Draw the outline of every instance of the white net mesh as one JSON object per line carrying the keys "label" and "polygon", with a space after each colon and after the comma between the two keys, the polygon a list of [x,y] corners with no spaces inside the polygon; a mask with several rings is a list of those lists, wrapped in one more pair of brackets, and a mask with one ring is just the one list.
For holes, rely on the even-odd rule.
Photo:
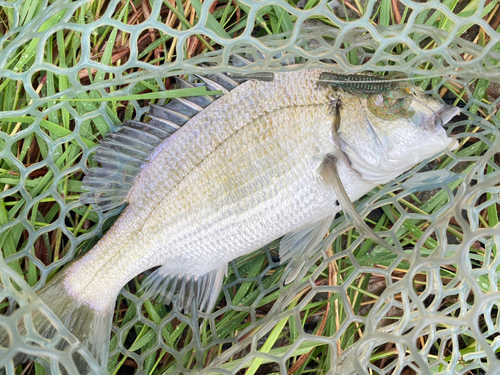
{"label": "white net mesh", "polygon": [[[494,95],[499,74],[500,36],[484,17],[499,7],[497,1],[398,2],[404,11],[391,14],[402,23],[395,26],[381,14],[391,1],[371,1],[359,8],[318,1],[306,6],[282,1],[246,1],[238,5],[239,21],[226,33],[215,18],[214,3],[182,2],[100,2],[60,0],[40,3],[36,17],[29,12],[31,1],[0,2],[9,29],[0,39],[0,83],[3,107],[0,136],[0,244],[4,255],[1,261],[0,326],[11,334],[11,346],[0,349],[0,367],[14,374],[14,357],[18,352],[36,356],[35,373],[74,372],[73,356],[84,356],[94,373],[103,373],[91,356],[37,298],[35,291],[78,254],[89,249],[103,231],[109,227],[119,210],[101,214],[78,202],[82,175],[99,135],[103,135],[127,118],[141,119],[147,109],[140,100],[130,100],[117,117],[116,102],[55,101],[62,96],[71,99],[108,98],[166,89],[173,75],[207,72],[203,64],[211,63],[213,72],[279,71],[317,67],[346,72],[377,71],[401,71],[414,76],[433,95],[453,92],[464,102],[460,119],[446,128],[459,140],[460,148],[424,162],[386,186],[375,189],[358,203],[358,211],[403,249],[406,257],[372,245],[344,216],[337,218],[328,237],[310,256],[298,280],[284,287],[282,277],[285,265],[278,264],[277,241],[262,250],[231,262],[217,309],[213,314],[182,315],[142,297],[137,279],[127,285],[118,298],[111,341],[109,372],[226,374],[315,373],[456,373],[496,372],[500,344],[498,314],[499,303],[500,235],[498,208],[500,198],[498,94]],[[50,320],[58,332],[51,340],[40,337],[30,323],[30,313],[38,309]],[[242,69],[231,65],[230,55],[251,55],[255,63]],[[88,21],[90,7],[102,6],[99,18]],[[150,14],[143,23],[129,21],[136,12]],[[262,37],[268,26],[287,33]],[[25,159],[31,147],[38,147],[36,160]],[[28,334],[18,335],[18,321],[24,320]],[[193,57],[206,44],[215,50]],[[19,104],[17,100],[22,89],[30,100]],[[63,352],[57,348],[61,340],[70,343]],[[171,22],[172,13],[189,23]],[[471,30],[478,40],[466,40]],[[237,10],[230,1],[228,15]]]}

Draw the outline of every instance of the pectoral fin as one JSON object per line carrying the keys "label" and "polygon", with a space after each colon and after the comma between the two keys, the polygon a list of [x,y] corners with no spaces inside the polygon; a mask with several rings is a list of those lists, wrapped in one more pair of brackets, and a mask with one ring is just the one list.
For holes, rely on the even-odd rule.
{"label": "pectoral fin", "polygon": [[304,261],[303,257],[292,262],[288,267],[289,271],[286,279],[284,283],[285,286],[295,280],[298,275],[303,268],[305,264],[305,259]]}
{"label": "pectoral fin", "polygon": [[389,244],[372,230],[364,221],[358,213],[353,203],[350,199],[338,174],[336,163],[337,163],[336,157],[331,154],[327,154],[320,166],[320,173],[326,182],[332,186],[343,210],[350,215],[358,231],[374,241],[381,246],[391,251],[391,252],[400,253],[399,251]]}

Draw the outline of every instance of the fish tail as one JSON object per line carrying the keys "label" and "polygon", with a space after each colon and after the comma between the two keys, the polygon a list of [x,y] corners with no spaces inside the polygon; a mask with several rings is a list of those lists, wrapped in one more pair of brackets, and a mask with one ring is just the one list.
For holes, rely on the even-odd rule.
{"label": "fish tail", "polygon": [[[100,372],[107,367],[110,337],[113,313],[113,307],[104,313],[95,311],[69,294],[63,284],[65,272],[60,272],[54,278],[37,293],[40,298],[59,320],[80,342],[92,355],[93,359],[81,350],[81,345],[77,342],[70,342],[63,340],[58,344],[57,349],[62,350],[67,350],[69,345],[69,351],[73,353],[72,357],[79,374],[86,374],[95,369],[96,364],[102,367]],[[60,324],[38,310],[31,314],[31,321],[38,334],[51,340],[58,332],[64,337],[68,335],[58,330]],[[33,358],[27,354],[20,354],[13,358],[16,366]],[[0,346],[9,347],[10,336],[4,331],[0,338]],[[26,333],[26,328],[21,318],[18,329],[22,336]],[[71,369],[67,368],[68,373],[71,373]]]}

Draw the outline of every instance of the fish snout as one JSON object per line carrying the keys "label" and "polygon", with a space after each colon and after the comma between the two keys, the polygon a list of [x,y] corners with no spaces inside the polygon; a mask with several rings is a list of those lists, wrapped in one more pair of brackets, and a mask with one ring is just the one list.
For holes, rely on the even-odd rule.
{"label": "fish snout", "polygon": [[442,119],[443,124],[447,124],[451,119],[460,113],[460,108],[453,106],[445,105],[437,111],[437,115]]}
{"label": "fish snout", "polygon": [[431,131],[434,133],[439,132],[443,130],[443,125],[447,124],[453,117],[460,113],[460,109],[458,107],[446,105],[443,105],[442,107],[432,113],[431,115],[424,118],[421,125],[425,129]]}

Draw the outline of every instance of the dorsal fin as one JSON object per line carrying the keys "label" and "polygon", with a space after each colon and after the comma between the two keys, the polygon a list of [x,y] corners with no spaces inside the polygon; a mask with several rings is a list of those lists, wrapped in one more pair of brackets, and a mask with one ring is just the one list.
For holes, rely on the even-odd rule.
{"label": "dorsal fin", "polygon": [[[105,211],[122,205],[129,190],[137,176],[154,151],[165,139],[178,130],[194,116],[216,100],[208,96],[201,96],[197,97],[175,98],[165,105],[151,105],[148,115],[150,122],[127,121],[116,132],[110,133],[103,139],[95,152],[94,160],[101,164],[102,168],[90,168],[83,180],[83,189],[90,192],[82,195],[81,202],[85,204],[91,204]],[[176,78],[176,88],[186,88],[204,86],[212,90],[222,90],[225,94],[240,84],[222,73],[208,75],[207,77],[196,76],[203,81],[199,83],[193,83]]]}

